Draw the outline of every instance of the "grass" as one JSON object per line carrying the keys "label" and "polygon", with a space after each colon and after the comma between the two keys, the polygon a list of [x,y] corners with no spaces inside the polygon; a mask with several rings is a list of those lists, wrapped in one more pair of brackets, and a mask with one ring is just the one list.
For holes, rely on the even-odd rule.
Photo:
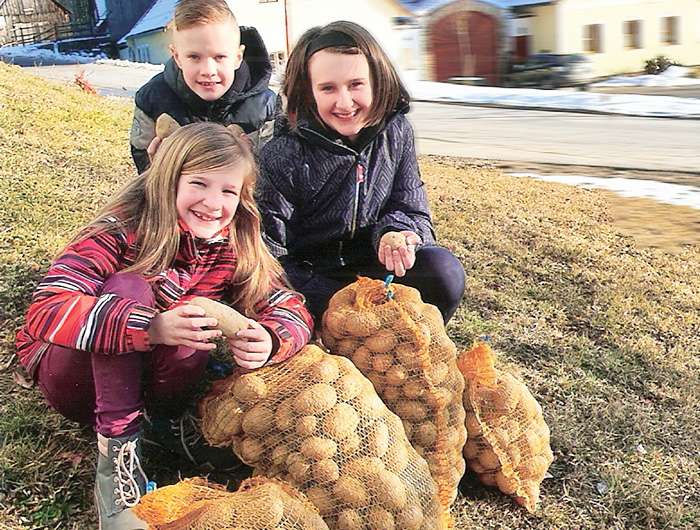
{"label": "grass", "polygon": [[[453,509],[460,528],[499,529],[691,529],[700,527],[700,423],[700,358],[697,337],[700,327],[700,248],[691,245],[671,254],[654,248],[642,249],[613,226],[605,193],[508,176],[488,164],[451,158],[421,157],[421,167],[428,189],[439,240],[462,260],[468,278],[465,298],[447,332],[463,350],[476,338],[487,334],[499,356],[499,366],[523,379],[541,404],[551,431],[555,459],[543,484],[542,504],[536,514],[529,514],[500,492],[482,487],[468,475]],[[68,237],[120,183],[134,175],[127,144],[132,103],[83,93],[76,87],[58,85],[24,73],[21,68],[0,64],[0,327],[0,506],[0,529],[78,529],[95,527],[91,494],[95,454],[93,436],[49,410],[37,389],[22,379],[14,350],[14,335],[22,322],[36,282]],[[148,459],[147,468],[159,465],[156,459]]]}

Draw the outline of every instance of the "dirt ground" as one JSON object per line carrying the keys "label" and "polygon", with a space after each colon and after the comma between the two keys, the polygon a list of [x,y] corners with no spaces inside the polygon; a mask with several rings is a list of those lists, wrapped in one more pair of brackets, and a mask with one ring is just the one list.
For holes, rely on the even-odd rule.
{"label": "dirt ground", "polygon": [[[649,199],[624,197],[614,192],[601,191],[606,195],[613,218],[613,223],[620,232],[635,238],[638,248],[658,248],[670,253],[679,253],[688,245],[700,244],[700,210],[689,207],[666,204]],[[515,173],[526,172],[539,174],[578,175],[601,177],[621,177],[635,179],[645,179],[700,187],[700,173],[665,172],[642,170],[623,170],[607,167],[575,166],[562,166],[532,163],[502,162],[494,161],[494,164],[506,173]]]}

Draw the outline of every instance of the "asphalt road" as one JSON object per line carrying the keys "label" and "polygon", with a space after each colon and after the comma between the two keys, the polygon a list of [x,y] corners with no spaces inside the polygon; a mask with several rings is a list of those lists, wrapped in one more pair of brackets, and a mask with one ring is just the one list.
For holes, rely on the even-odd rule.
{"label": "asphalt road", "polygon": [[505,161],[634,169],[700,173],[700,120],[641,117],[533,110],[486,108],[472,106],[436,103],[414,103],[409,116],[416,132],[418,151],[422,154],[433,154]]}
{"label": "asphalt road", "polygon": [[[542,164],[642,171],[682,172],[700,175],[700,120],[639,117],[539,110],[487,108],[466,105],[422,102],[414,102],[409,117],[415,127],[418,153],[494,160],[517,168],[525,164]],[[161,70],[149,64],[142,67],[88,63],[82,64],[27,66],[26,71],[60,82],[72,83],[79,72],[102,94],[131,97],[137,89]],[[700,85],[689,87],[634,87],[604,88],[606,92],[640,93],[653,89],[658,94],[700,98]]]}

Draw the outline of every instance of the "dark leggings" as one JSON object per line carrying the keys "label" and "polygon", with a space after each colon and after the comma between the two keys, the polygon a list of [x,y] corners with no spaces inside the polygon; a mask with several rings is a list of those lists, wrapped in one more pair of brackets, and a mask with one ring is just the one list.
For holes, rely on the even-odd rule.
{"label": "dark leggings", "polygon": [[[465,290],[465,275],[461,262],[446,248],[435,246],[426,246],[417,251],[415,265],[402,277],[394,277],[394,282],[413,287],[419,291],[424,302],[437,306],[442,314],[445,324],[452,317],[460,302]],[[355,281],[360,276],[384,280],[390,272],[376,260],[376,263],[363,266],[332,268],[315,267],[309,263],[289,262],[284,267],[292,287],[306,297],[307,304],[319,327],[323,312],[327,309],[330,298],[339,290]]]}
{"label": "dark leggings", "polygon": [[[94,425],[98,433],[110,438],[132,435],[141,428],[141,416],[146,405],[155,413],[175,417],[184,410],[190,397],[189,392],[199,381],[206,367],[208,353],[190,348],[160,345],[147,352],[139,351],[107,355],[76,350],[51,344],[42,358],[36,375],[38,386],[48,403],[64,417],[80,423]],[[132,299],[154,308],[154,296],[150,285],[140,276],[126,273],[114,275],[105,282],[101,294],[112,293],[124,298]]]}

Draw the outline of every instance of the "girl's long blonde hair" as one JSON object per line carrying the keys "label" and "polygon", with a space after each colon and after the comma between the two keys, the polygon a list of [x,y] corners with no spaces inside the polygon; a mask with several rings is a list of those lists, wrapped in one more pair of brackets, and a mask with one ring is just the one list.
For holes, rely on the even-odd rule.
{"label": "girl's long blonde hair", "polygon": [[229,228],[229,241],[237,256],[237,263],[231,278],[233,302],[248,314],[254,314],[253,306],[268,296],[272,289],[286,286],[281,265],[268,251],[262,239],[260,215],[253,197],[257,168],[247,139],[216,123],[205,122],[190,124],[180,128],[161,144],[148,170],[131,180],[117,192],[72,242],[80,241],[99,233],[110,231],[135,232],[138,246],[133,264],[121,271],[139,274],[147,278],[155,276],[172,265],[180,247],[180,233],[176,203],[178,182],[181,174],[216,171],[243,163],[247,168],[237,209]]}

